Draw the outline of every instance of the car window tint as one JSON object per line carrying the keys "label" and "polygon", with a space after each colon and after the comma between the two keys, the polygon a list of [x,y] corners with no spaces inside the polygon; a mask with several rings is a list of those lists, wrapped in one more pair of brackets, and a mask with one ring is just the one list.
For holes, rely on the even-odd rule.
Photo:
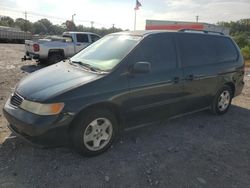
{"label": "car window tint", "polygon": [[89,42],[88,35],[86,34],[76,34],[77,42],[84,43],[88,43]]}
{"label": "car window tint", "polygon": [[178,40],[181,57],[182,62],[183,66],[187,66],[200,65],[216,63],[216,55],[215,44],[213,39],[214,37],[212,36],[200,34],[179,34],[178,36]]}
{"label": "car window tint", "polygon": [[185,34],[182,33],[178,34],[178,41],[180,52],[181,60],[184,67],[189,66],[203,65],[216,63],[235,60],[237,59],[237,51],[234,45],[230,39],[226,37],[206,35],[202,34],[190,34],[192,33]]}
{"label": "car window tint", "polygon": [[100,39],[100,37],[96,35],[90,35],[91,37],[92,42],[94,42]]}
{"label": "car window tint", "polygon": [[231,40],[231,39],[223,37],[216,37],[215,43],[215,47],[217,54],[218,62],[233,61],[237,59],[238,55],[236,48]]}
{"label": "car window tint", "polygon": [[169,34],[157,34],[146,37],[140,44],[139,44],[133,53],[133,62],[150,62],[151,64],[151,71],[159,71],[176,68],[177,63],[176,62],[176,52],[173,38],[174,37]]}

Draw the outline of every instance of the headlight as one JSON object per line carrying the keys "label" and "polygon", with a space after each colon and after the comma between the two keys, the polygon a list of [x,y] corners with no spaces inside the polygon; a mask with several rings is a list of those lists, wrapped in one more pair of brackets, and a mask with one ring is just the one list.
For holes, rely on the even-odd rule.
{"label": "headlight", "polygon": [[54,115],[59,114],[62,110],[64,106],[64,103],[60,103],[46,104],[39,103],[26,100],[23,100],[20,106],[20,108],[21,108],[27,111],[31,112],[35,114],[42,115]]}

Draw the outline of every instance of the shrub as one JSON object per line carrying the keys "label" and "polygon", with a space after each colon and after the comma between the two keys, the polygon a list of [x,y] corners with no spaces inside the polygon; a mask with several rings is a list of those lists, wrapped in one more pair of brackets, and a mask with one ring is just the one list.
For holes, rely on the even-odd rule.
{"label": "shrub", "polygon": [[241,49],[241,52],[245,60],[249,60],[250,58],[250,46],[248,45],[249,46],[245,46],[245,47]]}

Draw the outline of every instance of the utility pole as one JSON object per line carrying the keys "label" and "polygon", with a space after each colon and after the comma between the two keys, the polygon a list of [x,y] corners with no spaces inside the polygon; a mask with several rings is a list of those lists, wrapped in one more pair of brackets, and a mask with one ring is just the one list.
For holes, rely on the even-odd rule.
{"label": "utility pole", "polygon": [[91,28],[95,27],[94,26],[94,21],[89,22],[91,23]]}
{"label": "utility pole", "polygon": [[112,24],[112,29],[116,28],[115,27],[115,24]]}
{"label": "utility pole", "polygon": [[74,16],[76,16],[76,14],[73,14],[72,17],[72,21],[74,24]]}
{"label": "utility pole", "polygon": [[136,11],[138,10],[134,9],[135,13],[134,18],[134,30],[136,30]]}
{"label": "utility pole", "polygon": [[27,31],[27,11],[24,12],[25,17],[24,30]]}
{"label": "utility pole", "polygon": [[199,15],[197,15],[196,18],[196,22],[199,22]]}

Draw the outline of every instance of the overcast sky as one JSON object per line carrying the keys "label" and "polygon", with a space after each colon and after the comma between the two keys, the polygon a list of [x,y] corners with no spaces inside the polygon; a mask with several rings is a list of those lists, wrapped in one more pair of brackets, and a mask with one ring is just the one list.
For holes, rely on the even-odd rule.
{"label": "overcast sky", "polygon": [[[99,27],[111,27],[114,23],[116,27],[120,27],[123,29],[133,29],[135,0],[57,0],[0,0],[0,15],[7,15],[15,18],[20,17],[24,17],[24,11],[28,11],[28,20],[35,21],[46,16],[54,23],[62,24],[67,19],[71,19],[72,14],[76,14],[75,19],[76,24],[82,24],[86,26],[90,26],[90,21],[95,21],[94,26]],[[143,6],[137,11],[137,29],[145,29],[145,19],[169,20],[180,21],[195,21],[195,16],[199,14],[199,22],[217,23],[219,21],[235,21],[244,18],[250,18],[250,0],[237,0],[239,1],[231,0],[139,0]]]}

